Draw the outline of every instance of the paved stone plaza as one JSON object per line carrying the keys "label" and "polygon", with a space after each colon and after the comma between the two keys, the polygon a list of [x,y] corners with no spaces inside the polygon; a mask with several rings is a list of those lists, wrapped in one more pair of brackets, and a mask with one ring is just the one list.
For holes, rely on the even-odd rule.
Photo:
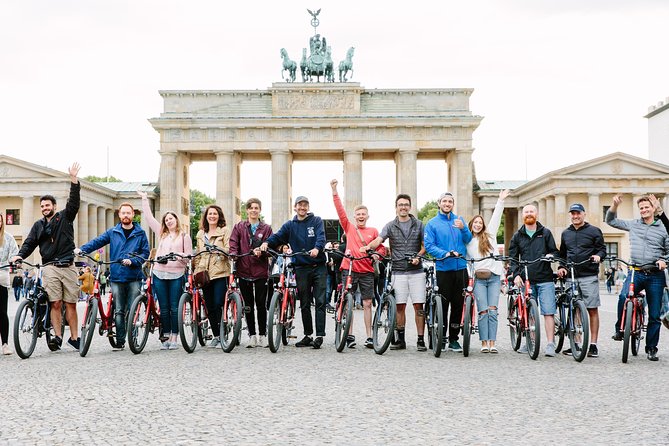
{"label": "paved stone plaza", "polygon": [[[185,444],[210,442],[234,444],[432,444],[445,441],[455,444],[666,444],[665,418],[669,411],[663,381],[669,374],[669,339],[663,327],[658,363],[652,363],[643,356],[633,357],[627,365],[620,362],[621,344],[610,340],[615,296],[603,294],[600,358],[588,358],[581,364],[561,354],[551,359],[541,355],[536,362],[510,350],[507,326],[499,326],[499,355],[482,354],[475,350],[468,359],[452,351],[437,359],[429,352],[415,351],[415,331],[409,323],[410,349],[379,356],[361,346],[338,354],[332,344],[332,323],[328,318],[328,340],[320,351],[289,346],[272,355],[268,349],[237,348],[229,355],[218,349],[197,349],[192,355],[179,351],[160,351],[157,337],[152,335],[144,353],[113,352],[105,339],[97,336],[86,359],[71,349],[50,354],[42,338],[32,358],[22,361],[15,355],[0,358],[2,403],[0,407],[0,444]],[[365,339],[361,311],[356,311],[356,335],[359,342]],[[17,307],[11,298],[10,315]]]}

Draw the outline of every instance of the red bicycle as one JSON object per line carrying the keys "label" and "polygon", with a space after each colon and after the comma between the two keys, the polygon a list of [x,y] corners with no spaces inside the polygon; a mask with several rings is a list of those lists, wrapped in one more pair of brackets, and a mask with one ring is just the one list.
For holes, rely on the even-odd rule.
{"label": "red bicycle", "polygon": [[186,352],[191,353],[194,351],[198,342],[201,346],[205,346],[207,341],[213,337],[209,333],[210,327],[207,310],[204,301],[202,290],[193,283],[193,266],[191,260],[206,251],[203,251],[196,254],[188,256],[173,254],[171,260],[181,259],[188,260],[186,271],[186,278],[184,286],[184,291],[178,303],[178,322],[180,339],[183,347]]}
{"label": "red bicycle", "polygon": [[99,323],[99,335],[103,336],[105,331],[111,347],[115,349],[119,347],[114,330],[115,326],[115,317],[114,315],[115,309],[113,296],[110,290],[106,308],[105,309],[100,292],[100,284],[99,280],[102,270],[101,265],[111,265],[120,261],[107,262],[96,260],[89,255],[81,253],[79,257],[86,257],[98,265],[95,277],[94,288],[93,293],[87,296],[85,309],[81,327],[81,338],[79,352],[81,357],[85,357],[89,350],[95,330],[97,324]]}
{"label": "red bicycle", "polygon": [[152,289],[152,273],[155,263],[167,263],[167,259],[160,257],[156,259],[145,259],[135,255],[133,256],[150,263],[150,271],[142,286],[140,294],[135,298],[130,307],[129,314],[127,321],[127,328],[128,344],[131,351],[135,354],[140,354],[143,350],[148,339],[148,335],[158,329],[160,333],[160,310],[158,302],[155,300]]}

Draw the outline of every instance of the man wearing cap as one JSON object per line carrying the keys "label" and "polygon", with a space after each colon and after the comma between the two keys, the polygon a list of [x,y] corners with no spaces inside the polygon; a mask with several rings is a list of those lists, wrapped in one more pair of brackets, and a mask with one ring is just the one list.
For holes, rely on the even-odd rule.
{"label": "man wearing cap", "polygon": [[[311,346],[318,350],[321,346],[325,335],[326,301],[325,297],[327,272],[326,267],[326,258],[323,251],[326,241],[324,226],[321,218],[309,212],[309,199],[304,196],[298,196],[294,203],[295,217],[283,224],[279,230],[260,245],[259,250],[265,252],[269,246],[274,249],[283,244],[289,244],[294,252],[306,251],[309,255],[298,255],[293,258],[295,268],[298,293],[304,330],[304,338],[296,343],[296,347],[306,347]],[[315,299],[316,331],[316,338],[312,339],[313,325],[311,313],[311,304]]]}
{"label": "man wearing cap", "polygon": [[[655,218],[655,207],[648,196],[643,196],[636,200],[641,219],[623,220],[617,218],[617,209],[622,201],[621,195],[615,195],[611,206],[606,213],[605,220],[607,224],[615,228],[629,232],[631,262],[638,265],[655,264],[653,268],[636,270],[634,276],[634,288],[636,292],[646,290],[646,301],[648,305],[648,319],[645,351],[649,360],[658,361],[657,355],[661,324],[660,319],[661,304],[665,283],[665,270],[669,261],[669,236],[660,221]],[[614,340],[623,340],[620,330],[622,312],[632,274],[628,274],[618,299],[618,318],[615,328]]]}
{"label": "man wearing cap", "polygon": [[[584,206],[578,203],[571,205],[569,211],[572,224],[561,233],[560,258],[577,263],[591,258],[591,262],[576,266],[574,270],[578,288],[588,310],[590,323],[590,342],[587,355],[591,357],[598,357],[598,351],[597,344],[599,328],[599,317],[598,308],[601,304],[599,292],[599,262],[607,255],[603,235],[601,230],[585,221],[586,213]],[[558,276],[563,277],[569,277],[568,269],[561,265],[558,270]],[[563,350],[563,354],[568,355],[572,353],[571,349]]]}
{"label": "man wearing cap", "polygon": [[[463,306],[463,291],[468,279],[465,259],[466,245],[472,238],[472,234],[462,218],[452,212],[454,205],[454,197],[449,191],[440,195],[438,202],[439,210],[437,215],[429,221],[425,227],[424,242],[425,250],[431,255],[438,258],[443,257],[450,252],[454,252],[460,255],[436,262],[436,276],[440,294],[445,298],[443,309],[444,330],[449,326],[448,341],[449,339],[448,349],[457,352],[463,352],[458,340]],[[451,308],[451,316],[449,325],[448,313],[449,303]]]}

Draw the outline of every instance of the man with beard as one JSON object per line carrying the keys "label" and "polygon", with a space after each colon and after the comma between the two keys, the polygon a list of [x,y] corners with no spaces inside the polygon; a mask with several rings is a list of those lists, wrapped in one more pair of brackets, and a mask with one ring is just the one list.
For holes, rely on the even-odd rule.
{"label": "man with beard", "polygon": [[133,299],[139,295],[143,277],[142,262],[138,257],[131,256],[130,252],[146,259],[149,255],[149,245],[145,231],[137,224],[133,222],[134,208],[130,203],[124,202],[118,207],[118,214],[120,223],[84,245],[74,252],[79,252],[89,253],[109,244],[111,261],[120,263],[113,263],[110,267],[111,272],[110,277],[111,289],[115,304],[115,319],[117,343],[115,350],[122,350],[125,344],[126,336],[126,316]]}
{"label": "man with beard", "polygon": [[[537,220],[537,208],[532,205],[525,205],[522,213],[524,225],[514,234],[510,242],[509,251],[509,256],[521,260],[532,261],[542,257],[559,255],[552,233]],[[553,280],[553,273],[550,263],[541,261],[528,265],[528,273],[533,295],[535,296],[539,304],[541,313],[544,317],[546,335],[548,341],[545,352],[545,356],[555,356],[554,332],[554,315],[556,310],[555,295],[555,286]],[[524,281],[524,267],[516,264],[513,273],[516,286],[522,286]],[[527,353],[527,347],[524,343],[518,353]]]}
{"label": "man with beard", "polygon": [[42,283],[51,303],[51,310],[50,314],[54,335],[49,342],[51,350],[58,350],[62,345],[62,302],[65,301],[66,316],[70,329],[70,338],[67,345],[79,350],[78,323],[76,304],[79,296],[78,277],[78,270],[74,264],[74,228],[73,224],[79,208],[80,200],[80,184],[77,177],[80,167],[78,163],[74,163],[68,170],[71,182],[69,196],[64,211],[56,212],[57,206],[56,199],[51,195],[45,195],[40,198],[40,207],[43,218],[34,223],[17,256],[12,258],[12,262],[18,262],[30,256],[38,245],[43,264],[50,263],[43,268]]}

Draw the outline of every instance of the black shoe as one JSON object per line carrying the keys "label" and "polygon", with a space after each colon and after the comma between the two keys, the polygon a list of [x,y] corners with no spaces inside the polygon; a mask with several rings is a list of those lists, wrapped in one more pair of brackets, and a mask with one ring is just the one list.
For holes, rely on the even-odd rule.
{"label": "black shoe", "polygon": [[323,343],[323,337],[319,336],[314,339],[312,346],[315,349],[320,349],[320,348]]}
{"label": "black shoe", "polygon": [[657,349],[655,348],[651,348],[647,353],[647,359],[651,361],[659,361],[659,359],[657,356]]}
{"label": "black shoe", "polygon": [[366,346],[364,347],[370,348],[370,349],[374,347],[373,342],[373,338],[369,337],[371,338],[367,338],[364,345]]}
{"label": "black shoe", "polygon": [[596,345],[594,344],[590,344],[587,356],[589,357],[593,357],[595,358],[599,356],[598,353],[598,349]]}
{"label": "black shoe", "polygon": [[404,342],[399,342],[395,344],[392,344],[390,347],[391,350],[402,350],[406,349],[406,343]]}
{"label": "black shoe", "polygon": [[623,334],[620,332],[616,332],[612,337],[613,340],[616,341],[622,341],[623,339]]}
{"label": "black shoe", "polygon": [[427,349],[427,348],[425,344],[424,340],[418,340],[417,343],[417,351],[426,351]]}
{"label": "black shoe", "polygon": [[51,351],[56,351],[60,349],[62,345],[62,338],[58,336],[55,336],[51,337],[48,343],[48,346]]}
{"label": "black shoe", "polygon": [[326,312],[330,313],[334,313],[335,312],[335,308],[329,303],[327,303],[326,306]]}
{"label": "black shoe", "polygon": [[297,347],[307,347],[312,346],[313,342],[313,340],[310,336],[306,335],[305,335],[303,339],[299,341],[294,345]]}
{"label": "black shoe", "polygon": [[80,347],[80,338],[78,338],[75,340],[74,340],[71,338],[69,338],[67,342],[69,346],[70,346],[76,350],[78,351]]}
{"label": "black shoe", "polygon": [[[572,356],[572,351],[570,347],[569,349],[564,350],[563,349],[562,354],[568,356]],[[580,348],[577,344],[576,349],[577,347],[577,351],[580,351]]]}
{"label": "black shoe", "polygon": [[356,344],[355,337],[354,335],[349,335],[348,337],[347,335],[346,344],[347,348],[355,348]]}

